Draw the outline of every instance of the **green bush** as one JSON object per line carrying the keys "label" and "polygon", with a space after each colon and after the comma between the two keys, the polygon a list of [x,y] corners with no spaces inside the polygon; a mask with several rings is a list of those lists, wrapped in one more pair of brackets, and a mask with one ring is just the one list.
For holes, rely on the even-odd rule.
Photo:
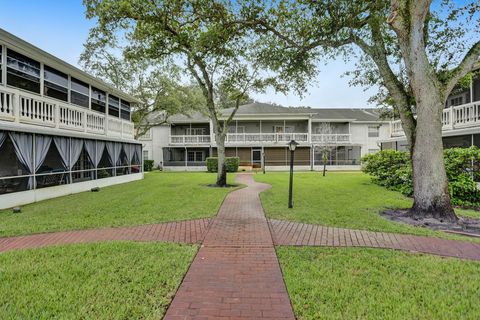
{"label": "green bush", "polygon": [[[240,161],[239,157],[226,157],[225,161],[226,167],[227,172],[237,172],[238,170],[239,165]],[[206,160],[207,171],[210,172],[217,172],[218,170],[218,158],[216,157],[208,157]]]}
{"label": "green bush", "polygon": [[[476,147],[469,148],[453,148],[444,150],[444,159],[447,176],[449,183],[449,190],[453,204],[457,205],[474,206],[480,206],[480,193],[477,187],[477,181],[480,181],[480,149]],[[403,152],[392,150],[385,150],[372,154],[367,155],[362,158],[362,170],[372,176],[372,181],[389,189],[398,191],[410,197],[413,193],[411,160],[408,152]]]}
{"label": "green bush", "polygon": [[154,160],[144,160],[144,171],[152,171],[154,163]]}

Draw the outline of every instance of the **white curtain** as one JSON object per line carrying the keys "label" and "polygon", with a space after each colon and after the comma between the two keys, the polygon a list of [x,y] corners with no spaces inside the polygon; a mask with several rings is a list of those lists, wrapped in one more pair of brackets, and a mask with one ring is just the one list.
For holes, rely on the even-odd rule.
{"label": "white curtain", "polygon": [[128,164],[131,165],[134,159],[135,153],[135,145],[131,144],[125,144],[123,145],[125,153],[127,157]]}
{"label": "white curtain", "polygon": [[72,169],[75,164],[78,160],[82,151],[83,147],[83,140],[81,139],[77,139],[73,138],[72,137],[70,147],[71,145],[70,161],[69,166],[70,170]]}
{"label": "white curtain", "polygon": [[62,159],[62,162],[66,171],[72,170],[73,167],[78,160],[80,156],[83,146],[83,140],[79,139],[73,139],[65,137],[59,137],[55,136],[53,140]]}
{"label": "white curtain", "polygon": [[97,168],[99,163],[101,160],[104,150],[106,144],[102,141],[86,140],[84,141],[85,145],[85,148],[90,159],[90,160],[96,169]]}
{"label": "white curtain", "polygon": [[[52,139],[50,136],[36,135],[35,138],[35,169],[33,163],[33,134],[11,132],[9,135],[13,143],[16,155],[19,161],[24,165],[30,175],[38,170],[42,165],[45,159],[51,144]],[[34,188],[33,177],[30,177],[28,183],[28,189]]]}
{"label": "white curtain", "polygon": [[142,155],[142,145],[138,144],[136,144],[134,145],[135,151],[135,155],[139,165],[140,163],[141,165]]}
{"label": "white curtain", "polygon": [[113,166],[116,166],[119,160],[120,155],[121,151],[121,144],[116,142],[108,142],[104,143],[106,144],[107,151],[109,155],[111,162]]}
{"label": "white curtain", "polygon": [[64,168],[67,172],[69,169],[69,155],[70,151],[69,144],[69,138],[63,137],[59,137],[55,136],[53,139],[54,142],[61,157]]}

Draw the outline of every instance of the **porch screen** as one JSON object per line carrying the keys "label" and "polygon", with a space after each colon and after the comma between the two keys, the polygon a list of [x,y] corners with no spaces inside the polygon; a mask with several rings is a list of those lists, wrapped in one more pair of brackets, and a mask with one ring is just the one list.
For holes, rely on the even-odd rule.
{"label": "porch screen", "polygon": [[95,168],[97,168],[99,164],[103,154],[105,146],[105,142],[101,141],[87,140],[84,141],[85,145],[85,148],[87,152],[89,158]]}
{"label": "porch screen", "polygon": [[[11,132],[9,135],[12,141],[15,151],[16,155],[18,159],[24,166],[27,170],[29,174],[32,174],[38,170],[42,166],[51,144],[52,137],[48,136],[38,135],[35,136],[35,159],[34,159],[33,154],[33,134],[19,133]],[[28,189],[34,189],[34,181],[33,177],[29,177],[28,185]],[[35,167],[34,166],[33,161],[35,160]]]}
{"label": "porch screen", "polygon": [[54,137],[54,142],[61,157],[64,166],[67,171],[71,170],[71,169],[78,160],[80,156],[83,146],[83,140],[79,139],[74,139],[63,137]]}
{"label": "porch screen", "polygon": [[128,164],[131,165],[134,159],[135,153],[135,145],[131,144],[123,144],[123,148],[127,157]]}
{"label": "porch screen", "polygon": [[5,132],[1,131],[0,132],[0,148],[3,144],[3,143],[5,140],[7,136],[7,134]]}
{"label": "porch screen", "polygon": [[112,166],[116,166],[120,156],[121,151],[121,147],[120,143],[112,142],[106,142],[106,146],[108,154],[112,164]]}

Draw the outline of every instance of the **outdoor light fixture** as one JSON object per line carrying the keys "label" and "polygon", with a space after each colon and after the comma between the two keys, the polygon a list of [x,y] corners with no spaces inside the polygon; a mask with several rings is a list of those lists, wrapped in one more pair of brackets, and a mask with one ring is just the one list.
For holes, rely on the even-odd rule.
{"label": "outdoor light fixture", "polygon": [[288,147],[289,149],[291,154],[290,159],[290,173],[289,192],[289,197],[288,208],[293,208],[293,196],[292,192],[293,184],[293,170],[294,158],[294,154],[296,147],[298,144],[296,141],[292,140],[288,143]]}

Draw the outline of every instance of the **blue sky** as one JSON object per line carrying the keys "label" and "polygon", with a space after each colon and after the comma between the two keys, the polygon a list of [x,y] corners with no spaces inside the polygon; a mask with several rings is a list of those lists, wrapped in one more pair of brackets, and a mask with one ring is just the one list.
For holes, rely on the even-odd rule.
{"label": "blue sky", "polygon": [[[13,34],[54,55],[78,67],[78,59],[83,49],[83,43],[87,39],[89,28],[93,26],[95,22],[85,19],[85,10],[81,0],[0,0],[0,27]],[[255,99],[265,102],[273,102],[287,106],[336,107],[375,107],[367,104],[368,99],[375,91],[364,92],[362,88],[348,86],[348,78],[340,76],[346,71],[352,69],[352,65],[339,60],[331,62],[326,66],[321,66],[321,72],[314,84],[308,90],[303,99],[293,94],[286,96],[282,94],[276,94],[270,91],[264,94],[254,95]]]}

